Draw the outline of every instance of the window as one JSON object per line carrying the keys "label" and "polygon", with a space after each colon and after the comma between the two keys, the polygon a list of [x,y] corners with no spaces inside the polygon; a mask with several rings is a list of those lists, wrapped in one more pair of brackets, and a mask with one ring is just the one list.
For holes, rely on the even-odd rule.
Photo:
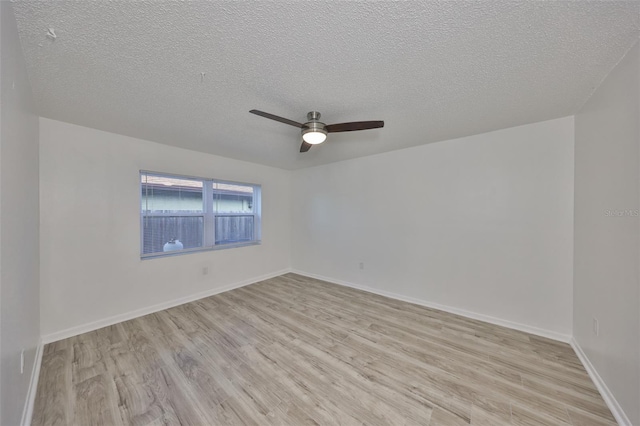
{"label": "window", "polygon": [[151,172],[141,171],[141,257],[149,257],[255,244],[260,243],[260,203],[261,187],[257,185],[191,177],[170,175]]}

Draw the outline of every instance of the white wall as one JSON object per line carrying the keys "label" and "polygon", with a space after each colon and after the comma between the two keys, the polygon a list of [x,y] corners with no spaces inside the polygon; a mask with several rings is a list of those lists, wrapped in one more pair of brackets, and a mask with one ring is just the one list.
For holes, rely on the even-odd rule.
{"label": "white wall", "polygon": [[[40,123],[41,257],[42,334],[47,335],[169,301],[277,272],[290,267],[290,172],[282,170],[196,152],[42,118]],[[261,245],[140,261],[139,169],[262,184],[262,241]],[[202,269],[209,266],[210,275],[202,275]]]}
{"label": "white wall", "polygon": [[[38,176],[38,117],[32,113],[33,109],[31,94],[11,3],[0,1],[0,116],[0,284],[0,351],[1,355],[0,382],[1,407],[0,425],[15,425],[20,423],[40,334],[39,309],[39,274],[38,241],[39,237]],[[20,353],[25,349],[25,364],[24,373],[20,375]]]}
{"label": "white wall", "polygon": [[[640,222],[637,213],[628,214],[623,211],[640,209],[640,49],[637,43],[605,80],[575,117],[575,204],[574,337],[629,418],[632,424],[640,425],[640,313],[639,248]],[[600,333],[596,337],[592,330],[593,317],[599,319]]]}
{"label": "white wall", "polygon": [[[538,332],[566,337],[572,333],[573,116],[529,125],[296,171],[292,186],[293,221],[292,264],[294,270],[360,285],[513,323]],[[364,262],[364,270],[359,270],[359,262]]]}

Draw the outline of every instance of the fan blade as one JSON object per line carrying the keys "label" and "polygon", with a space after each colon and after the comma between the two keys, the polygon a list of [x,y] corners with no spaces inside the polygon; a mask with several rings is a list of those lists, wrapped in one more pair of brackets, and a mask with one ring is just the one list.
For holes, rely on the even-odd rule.
{"label": "fan blade", "polygon": [[300,151],[301,153],[309,151],[309,150],[312,146],[313,145],[308,143],[304,141],[303,140],[301,147],[300,146]]}
{"label": "fan blade", "polygon": [[384,121],[362,121],[360,122],[354,122],[342,123],[327,125],[326,128],[327,132],[333,133],[334,132],[341,132],[363,130],[378,128],[384,127]]}
{"label": "fan blade", "polygon": [[300,128],[302,128],[303,124],[281,117],[254,109],[249,111],[251,113],[270,119],[283,123],[291,125]]}

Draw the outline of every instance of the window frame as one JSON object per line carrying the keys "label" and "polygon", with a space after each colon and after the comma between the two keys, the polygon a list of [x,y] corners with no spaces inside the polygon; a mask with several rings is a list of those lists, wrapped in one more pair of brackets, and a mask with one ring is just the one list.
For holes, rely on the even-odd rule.
{"label": "window frame", "polygon": [[[175,256],[208,251],[221,250],[262,244],[261,236],[262,232],[261,222],[262,216],[262,185],[253,183],[195,176],[161,172],[140,169],[138,175],[138,185],[140,224],[140,260],[162,257]],[[181,214],[169,213],[145,214],[145,210],[141,208],[144,199],[143,194],[143,175],[202,181],[203,213],[186,212]],[[203,246],[166,252],[144,253],[144,217],[163,217],[161,216],[182,217],[203,217]],[[218,212],[214,210],[213,183],[246,186],[253,187],[252,208],[252,213],[238,213]],[[253,216],[253,239],[250,241],[216,244],[215,225],[217,216]]]}

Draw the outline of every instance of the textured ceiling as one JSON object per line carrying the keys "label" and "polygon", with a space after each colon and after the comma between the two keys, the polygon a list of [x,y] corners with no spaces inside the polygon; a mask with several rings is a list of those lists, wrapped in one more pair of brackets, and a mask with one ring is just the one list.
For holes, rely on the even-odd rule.
{"label": "textured ceiling", "polygon": [[[14,6],[36,103],[42,116],[204,152],[290,169],[305,167],[569,115],[577,111],[601,81],[638,38],[640,31],[640,1],[564,2],[343,2],[339,1],[295,2],[17,1]],[[386,120],[384,129],[328,135],[328,142],[300,155],[300,132],[293,127],[248,114],[254,108],[303,122],[308,111],[319,110],[325,123],[366,120]],[[57,38],[46,36],[50,27]]]}

